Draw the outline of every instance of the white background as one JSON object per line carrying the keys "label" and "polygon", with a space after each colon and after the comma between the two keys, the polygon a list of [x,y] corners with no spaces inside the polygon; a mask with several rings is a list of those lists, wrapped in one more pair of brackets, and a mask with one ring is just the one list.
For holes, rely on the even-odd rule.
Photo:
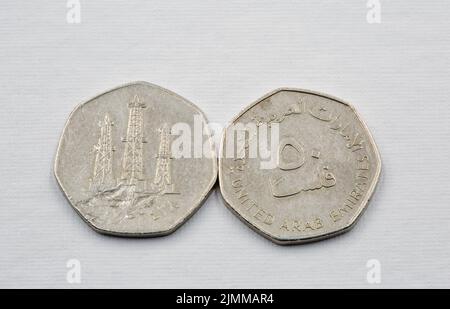
{"label": "white background", "polygon": [[[81,24],[67,24],[65,0],[30,1],[1,0],[0,12],[0,287],[137,287],[180,288],[423,287],[450,287],[450,164],[450,120],[449,1],[381,0],[381,24],[368,24],[366,0],[252,1],[191,1],[81,0]],[[103,236],[90,229],[71,208],[59,189],[51,171],[59,136],[69,114],[77,104],[107,89],[133,80],[146,80],[174,91],[198,105],[212,121],[224,124],[247,105],[271,90],[282,86],[299,87],[328,93],[353,103],[371,129],[383,158],[383,174],[377,191],[367,211],[351,232],[329,240],[301,246],[281,247],[266,240],[242,224],[222,203],[217,188],[197,214],[171,236],[155,239],[123,239]],[[73,258],[81,262],[82,284],[72,285],[66,282],[66,261]],[[381,264],[382,280],[380,285],[370,285],[366,279],[366,261],[377,258]]]}

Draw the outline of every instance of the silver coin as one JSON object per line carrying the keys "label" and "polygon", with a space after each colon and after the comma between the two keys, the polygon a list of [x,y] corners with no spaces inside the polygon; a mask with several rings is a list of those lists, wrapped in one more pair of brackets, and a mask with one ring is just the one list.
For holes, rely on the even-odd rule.
{"label": "silver coin", "polygon": [[[196,106],[173,92],[145,82],[135,82],[108,91],[78,106],[71,114],[67,122],[58,146],[54,170],[58,183],[73,207],[84,220],[98,232],[122,236],[159,236],[171,233],[186,221],[202,204],[216,181],[217,165],[213,141],[207,126],[205,116]],[[197,143],[201,145],[203,153],[195,155],[191,146],[192,132],[187,132],[195,126],[200,126],[200,134]]]}
{"label": "silver coin", "polygon": [[323,239],[346,231],[353,226],[366,207],[375,189],[381,170],[381,159],[375,143],[367,127],[351,105],[331,96],[306,90],[285,88],[276,90],[266,95],[242,111],[225,130],[220,148],[219,169],[219,179],[221,192],[227,206],[242,220],[262,235],[279,244],[295,244]]}

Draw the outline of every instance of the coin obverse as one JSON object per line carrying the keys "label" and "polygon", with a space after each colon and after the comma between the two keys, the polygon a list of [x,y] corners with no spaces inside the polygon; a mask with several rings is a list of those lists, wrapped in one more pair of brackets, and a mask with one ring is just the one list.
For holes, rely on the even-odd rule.
{"label": "coin obverse", "polygon": [[[285,88],[274,91],[266,95],[241,112],[225,130],[220,148],[219,167],[219,179],[221,192],[226,204],[238,217],[252,228],[267,238],[279,244],[295,244],[319,240],[345,232],[353,226],[365,209],[374,191],[381,172],[381,160],[375,143],[367,127],[351,105],[331,96],[307,90]],[[261,154],[261,142],[266,145],[270,155],[263,158]],[[253,145],[258,145],[258,151],[252,153]],[[279,142],[272,143],[277,137]]]}
{"label": "coin obverse", "polygon": [[72,206],[87,223],[98,232],[121,236],[159,236],[171,233],[186,221],[202,204],[216,181],[217,163],[212,138],[206,125],[200,135],[207,155],[196,156],[173,156],[172,145],[181,135],[173,130],[175,124],[182,124],[186,128],[193,128],[195,120],[200,121],[201,126],[206,123],[206,118],[198,108],[187,100],[172,92],[147,82],[135,82],[108,91],[78,106],[71,114],[66,124],[58,146],[54,169],[55,175],[60,186]]}

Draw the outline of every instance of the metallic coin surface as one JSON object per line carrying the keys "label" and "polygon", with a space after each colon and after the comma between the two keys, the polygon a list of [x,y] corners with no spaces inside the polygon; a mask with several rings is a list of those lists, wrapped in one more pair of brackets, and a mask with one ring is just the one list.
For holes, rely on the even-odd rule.
{"label": "metallic coin surface", "polygon": [[[171,233],[189,218],[202,204],[216,181],[217,163],[212,138],[206,125],[206,118],[196,106],[173,92],[145,82],[135,82],[108,91],[78,106],[69,117],[60,140],[55,161],[54,171],[59,184],[70,203],[83,219],[98,232],[121,236],[159,236]],[[195,156],[190,153],[192,132],[187,132],[196,125],[202,129],[198,138],[204,152]],[[181,153],[173,153],[175,142],[185,150]]]}
{"label": "metallic coin surface", "polygon": [[283,88],[271,92],[241,112],[225,130],[220,148],[219,169],[219,179],[221,192],[226,204],[235,214],[252,228],[267,238],[279,244],[295,244],[318,240],[342,233],[352,227],[364,210],[375,189],[381,170],[380,156],[370,132],[353,107],[339,99],[315,92],[297,89]]}

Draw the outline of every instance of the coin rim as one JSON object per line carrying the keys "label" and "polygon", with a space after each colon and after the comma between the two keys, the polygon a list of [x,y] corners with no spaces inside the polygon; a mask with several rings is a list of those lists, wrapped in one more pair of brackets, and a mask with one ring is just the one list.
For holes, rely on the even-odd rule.
{"label": "coin rim", "polygon": [[[302,244],[322,240],[342,234],[353,228],[367,208],[371,200],[379,182],[382,168],[382,162],[380,152],[371,132],[362,118],[353,105],[339,98],[321,92],[299,88],[287,87],[280,87],[264,95],[240,111],[237,116],[233,117],[230,123],[223,131],[219,150],[218,167],[218,176],[221,195],[226,207],[248,226],[259,234],[279,245],[289,245]],[[361,203],[360,210],[352,216],[346,225],[338,230],[315,236],[284,238],[272,235],[268,232],[261,229],[246,219],[233,207],[229,197],[227,197],[227,193],[222,189],[224,181],[223,168],[223,148],[225,144],[226,131],[231,125],[249,110],[266,99],[282,91],[296,92],[315,95],[335,101],[349,107],[353,112],[364,128],[374,149],[376,164],[376,171],[370,187],[367,192],[365,199]]]}
{"label": "coin rim", "polygon": [[170,228],[155,232],[144,232],[140,233],[132,232],[119,232],[98,227],[88,220],[85,217],[82,213],[73,203],[69,197],[71,197],[64,188],[58,174],[58,165],[61,150],[60,149],[66,130],[75,112],[84,105],[95,100],[104,95],[122,88],[134,85],[142,85],[154,87],[169,94],[177,97],[182,100],[187,104],[194,108],[197,112],[201,114],[206,124],[208,123],[207,117],[201,109],[193,103],[180,95],[172,91],[157,85],[144,81],[134,81],[117,86],[94,96],[91,98],[79,104],[73,109],[65,123],[58,143],[53,166],[53,173],[61,190],[71,206],[82,219],[95,231],[102,234],[115,236],[136,238],[143,237],[154,237],[165,236],[173,233],[187,221],[199,210],[210,194],[217,180],[218,174],[218,166],[217,157],[215,149],[215,144],[208,125],[205,126],[205,130],[211,141],[211,159],[213,162],[213,171],[214,175],[208,185],[206,190],[201,195],[193,209],[188,215],[183,217],[179,220]]}

